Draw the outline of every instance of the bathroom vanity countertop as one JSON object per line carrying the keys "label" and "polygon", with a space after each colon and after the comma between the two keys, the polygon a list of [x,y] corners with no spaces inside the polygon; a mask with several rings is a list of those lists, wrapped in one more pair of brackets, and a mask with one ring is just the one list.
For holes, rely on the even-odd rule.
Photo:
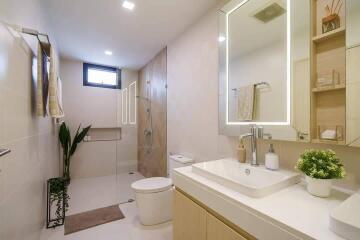
{"label": "bathroom vanity countertop", "polygon": [[339,192],[334,192],[330,198],[320,198],[310,195],[306,190],[304,185],[300,183],[284,189],[263,198],[252,198],[238,192],[232,190],[192,172],[192,166],[180,168],[174,170],[173,180],[176,187],[182,190],[225,218],[259,239],[274,239],[278,240],[305,239],[344,240],[329,229],[330,213],[333,209],[349,197],[349,195]]}

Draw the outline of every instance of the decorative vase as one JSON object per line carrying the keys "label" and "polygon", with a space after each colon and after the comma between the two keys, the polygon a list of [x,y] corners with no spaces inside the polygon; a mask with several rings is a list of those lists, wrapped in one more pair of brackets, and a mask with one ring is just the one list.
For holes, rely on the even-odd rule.
{"label": "decorative vase", "polygon": [[306,175],[307,191],[311,194],[315,196],[325,198],[330,196],[331,192],[332,180],[330,179],[317,179],[307,176]]}

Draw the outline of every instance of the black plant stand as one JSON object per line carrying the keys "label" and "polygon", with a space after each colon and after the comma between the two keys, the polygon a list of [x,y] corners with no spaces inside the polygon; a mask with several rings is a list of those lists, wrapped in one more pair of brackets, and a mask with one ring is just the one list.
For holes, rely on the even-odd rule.
{"label": "black plant stand", "polygon": [[[49,230],[49,228],[53,228],[64,225],[65,220],[66,204],[67,199],[66,198],[66,191],[67,187],[66,180],[63,178],[54,178],[47,180],[47,219],[46,226]],[[50,191],[51,185],[55,183],[58,184],[60,183],[60,186],[62,190],[62,197],[60,213],[61,217],[52,219],[52,214],[51,210],[52,206],[51,199],[50,200],[51,195]]]}

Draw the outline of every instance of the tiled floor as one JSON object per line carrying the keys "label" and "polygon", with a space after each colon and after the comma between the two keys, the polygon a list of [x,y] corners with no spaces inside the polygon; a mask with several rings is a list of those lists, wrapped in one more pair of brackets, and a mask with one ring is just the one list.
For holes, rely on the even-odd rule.
{"label": "tiled floor", "polygon": [[[142,226],[139,221],[136,203],[132,202],[119,205],[126,218],[124,219],[89,229],[65,236],[64,235],[64,228],[60,227],[54,230],[48,229],[43,230],[41,240],[129,240],[172,240],[172,224],[168,223],[150,227]],[[133,193],[130,186],[133,181],[143,178],[138,172],[132,175],[126,174],[118,174],[118,182],[114,176],[86,179],[73,180],[69,189],[69,194],[71,198],[70,202],[70,208],[68,214],[72,214],[98,208],[112,205],[119,202],[125,202],[129,199],[134,197]]]}

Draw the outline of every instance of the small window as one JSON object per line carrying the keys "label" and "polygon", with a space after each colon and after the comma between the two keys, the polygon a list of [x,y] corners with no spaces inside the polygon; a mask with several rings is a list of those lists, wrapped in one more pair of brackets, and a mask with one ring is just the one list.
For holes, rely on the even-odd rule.
{"label": "small window", "polygon": [[83,85],[86,86],[117,89],[121,89],[121,70],[117,68],[98,65],[85,63],[83,65]]}

